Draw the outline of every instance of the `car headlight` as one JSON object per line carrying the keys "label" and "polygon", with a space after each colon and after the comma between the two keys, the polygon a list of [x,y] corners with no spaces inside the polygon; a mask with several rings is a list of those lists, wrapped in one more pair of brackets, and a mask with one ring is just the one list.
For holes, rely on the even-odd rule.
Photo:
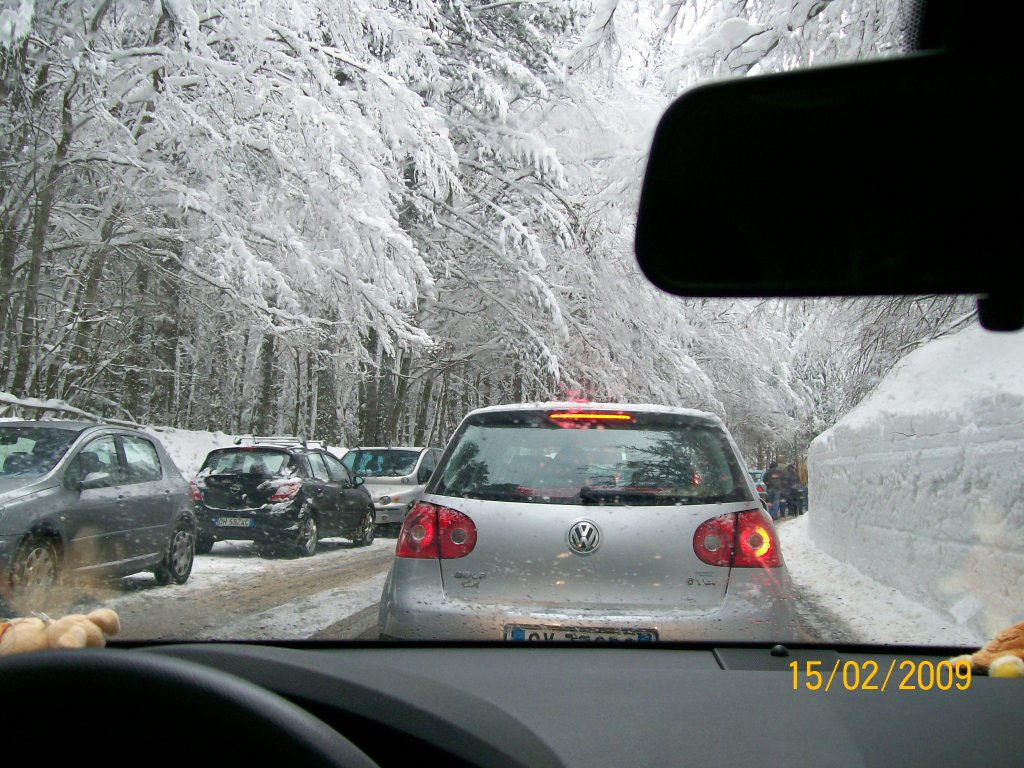
{"label": "car headlight", "polygon": [[383,505],[388,505],[392,503],[392,498],[386,495],[379,498],[379,502]]}

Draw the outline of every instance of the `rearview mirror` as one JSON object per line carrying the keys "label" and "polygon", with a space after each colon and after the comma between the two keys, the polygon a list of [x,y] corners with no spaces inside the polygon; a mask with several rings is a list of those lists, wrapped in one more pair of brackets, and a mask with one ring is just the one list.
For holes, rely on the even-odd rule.
{"label": "rearview mirror", "polygon": [[683,296],[852,296],[906,294],[977,294],[985,298],[979,307],[985,327],[1020,328],[1024,323],[1020,293],[1008,270],[1015,241],[1016,197],[1007,191],[1014,188],[1022,152],[1005,111],[1013,93],[1010,70],[941,53],[743,78],[699,86],[687,91],[667,110],[656,131],[643,184],[636,233],[636,254],[643,273],[659,288]]}

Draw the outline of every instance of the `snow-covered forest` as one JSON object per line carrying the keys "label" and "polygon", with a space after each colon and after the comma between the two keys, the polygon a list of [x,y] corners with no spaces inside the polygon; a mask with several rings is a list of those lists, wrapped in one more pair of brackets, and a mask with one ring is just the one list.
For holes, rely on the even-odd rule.
{"label": "snow-covered forest", "polygon": [[[911,0],[529,0],[2,0],[0,23],[0,391],[13,398],[57,399],[91,413],[150,424],[223,431],[303,434],[343,445],[383,443],[442,444],[467,409],[496,402],[572,397],[685,405],[719,412],[753,461],[776,449],[797,450],[863,397],[894,361],[920,343],[957,327],[973,312],[970,301],[938,297],[860,301],[697,301],[667,296],[648,285],[634,264],[632,228],[648,144],[661,111],[683,90],[709,78],[749,75],[900,51]],[[733,206],[756,206],[772,182],[756,175],[757,136],[750,136],[751,178],[737,180]],[[822,155],[822,206],[843,172],[842,150],[808,139],[807,150]],[[791,227],[816,210],[795,210]]]}

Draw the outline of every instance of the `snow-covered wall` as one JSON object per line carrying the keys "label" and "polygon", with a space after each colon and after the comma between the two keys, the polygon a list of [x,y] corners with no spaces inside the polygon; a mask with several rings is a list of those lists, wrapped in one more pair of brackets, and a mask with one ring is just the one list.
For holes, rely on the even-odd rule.
{"label": "snow-covered wall", "polygon": [[812,442],[809,453],[809,521],[811,539],[826,552],[857,567],[860,571],[931,607],[948,612],[952,619],[987,636],[1024,617],[1024,333],[993,333],[974,326],[954,336],[934,341],[909,354],[859,406]]}

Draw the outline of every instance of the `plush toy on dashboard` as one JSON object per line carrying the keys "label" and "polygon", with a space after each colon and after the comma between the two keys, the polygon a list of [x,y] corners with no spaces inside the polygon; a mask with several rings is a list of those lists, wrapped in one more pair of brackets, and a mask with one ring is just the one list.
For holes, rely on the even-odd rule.
{"label": "plush toy on dashboard", "polygon": [[120,630],[120,621],[117,613],[110,609],[98,609],[86,614],[74,614],[55,619],[43,616],[35,617],[16,618],[0,622],[0,656],[50,649],[90,648],[104,648],[108,636],[117,634]]}
{"label": "plush toy on dashboard", "polygon": [[955,662],[967,660],[970,664],[974,673],[983,673],[993,677],[1019,678],[1024,677],[1024,622],[1019,622],[1003,630],[992,638],[987,644],[973,654],[956,657],[950,661]]}

